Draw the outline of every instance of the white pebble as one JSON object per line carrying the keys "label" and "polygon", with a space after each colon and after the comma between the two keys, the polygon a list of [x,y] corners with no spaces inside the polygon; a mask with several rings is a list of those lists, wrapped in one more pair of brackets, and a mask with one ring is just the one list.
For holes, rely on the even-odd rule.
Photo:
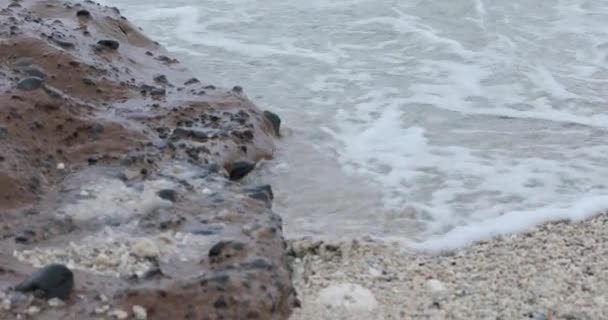
{"label": "white pebble", "polygon": [[58,163],[57,165],[57,169],[60,170],[64,170],[65,168],[65,164],[63,163]]}
{"label": "white pebble", "polygon": [[105,314],[110,308],[110,306],[109,305],[105,305],[101,307],[95,309],[94,312],[97,314]]}
{"label": "white pebble", "polygon": [[377,308],[378,304],[371,291],[357,284],[347,283],[341,283],[343,284],[333,285],[320,291],[319,295],[319,299],[322,304],[329,307],[343,307],[352,310],[364,310],[371,311]]}
{"label": "white pebble", "polygon": [[136,319],[139,320],[146,320],[147,318],[147,313],[146,309],[141,306],[137,305],[134,305],[132,308],[133,313]]}
{"label": "white pebble", "polygon": [[122,310],[118,309],[116,309],[109,313],[109,317],[110,316],[117,319],[125,319],[128,317],[128,313]]}
{"label": "white pebble", "polygon": [[60,299],[58,298],[53,298],[49,300],[48,301],[48,305],[52,307],[60,307],[66,304]]}
{"label": "white pebble", "polygon": [[211,194],[214,192],[208,188],[204,188],[202,191],[203,194]]}
{"label": "white pebble", "polygon": [[40,308],[36,306],[31,306],[26,310],[26,314],[31,315],[35,315],[39,313],[40,312]]}
{"label": "white pebble", "polygon": [[442,282],[436,279],[429,279],[426,283],[427,288],[433,293],[440,293],[446,291],[446,287],[445,286]]}
{"label": "white pebble", "polygon": [[372,267],[369,267],[369,272],[372,277],[377,278],[381,277],[382,276],[382,272],[379,270]]}
{"label": "white pebble", "polygon": [[2,309],[5,310],[10,310],[11,308],[11,301],[7,298],[2,301]]}
{"label": "white pebble", "polygon": [[160,253],[158,248],[156,244],[150,240],[146,239],[143,239],[134,244],[132,248],[132,253],[136,256],[142,258],[153,257],[157,257]]}

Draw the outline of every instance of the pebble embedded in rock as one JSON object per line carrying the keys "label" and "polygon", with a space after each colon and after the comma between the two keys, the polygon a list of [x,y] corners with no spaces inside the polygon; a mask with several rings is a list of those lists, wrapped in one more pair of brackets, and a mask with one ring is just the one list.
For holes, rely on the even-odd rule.
{"label": "pebble embedded in rock", "polygon": [[162,75],[162,74],[154,77],[154,81],[161,84],[168,84],[169,82],[165,75]]}
{"label": "pebble embedded in rock", "polygon": [[17,58],[13,64],[14,66],[19,67],[23,67],[31,65],[33,62],[33,58],[29,57],[20,57],[22,58]]}
{"label": "pebble embedded in rock", "polygon": [[280,131],[281,121],[280,117],[276,114],[272,112],[266,110],[264,113],[265,118],[269,120],[272,125],[274,132],[277,136],[280,136]]}
{"label": "pebble embedded in rock", "polygon": [[116,50],[118,49],[120,45],[118,41],[114,40],[99,40],[97,44],[104,47],[114,50]]}
{"label": "pebble embedded in rock", "polygon": [[108,315],[116,319],[127,319],[128,315],[128,313],[123,310],[118,309],[110,312]]}
{"label": "pebble embedded in rock", "polygon": [[51,264],[35,272],[15,287],[16,291],[24,292],[37,291],[39,290],[43,292],[45,297],[49,299],[56,298],[64,300],[68,298],[74,286],[74,279],[72,271],[63,265],[57,264]]}
{"label": "pebble embedded in rock", "polygon": [[145,258],[152,258],[157,257],[160,253],[158,246],[152,241],[148,239],[141,239],[133,245],[132,250],[133,254],[138,257]]}
{"label": "pebble embedded in rock", "polygon": [[97,314],[104,314],[109,311],[110,307],[110,305],[104,305],[104,306],[94,309],[94,313]]}
{"label": "pebble embedded in rock", "polygon": [[88,17],[90,16],[90,12],[88,10],[82,9],[80,10],[78,10],[76,14],[79,17]]}
{"label": "pebble embedded in rock", "polygon": [[183,84],[186,85],[190,85],[196,83],[200,83],[200,81],[199,80],[195,78],[192,78],[188,80]]}
{"label": "pebble embedded in rock", "polygon": [[159,191],[158,190],[157,195],[161,198],[172,202],[176,202],[177,198],[177,192],[176,194],[175,190],[169,189],[164,189]]}
{"label": "pebble embedded in rock", "polygon": [[82,81],[85,85],[90,86],[94,86],[95,84],[95,83],[92,79],[88,78],[83,78]]}
{"label": "pebble embedded in rock", "polygon": [[229,173],[230,179],[231,180],[239,180],[243,178],[248,174],[254,169],[256,164],[254,162],[246,161],[236,161],[232,166]]}
{"label": "pebble embedded in rock", "polygon": [[28,75],[33,77],[37,77],[43,79],[47,76],[45,74],[41,69],[31,66],[33,67],[29,67],[22,69],[23,72]]}
{"label": "pebble embedded in rock", "polygon": [[36,306],[31,306],[26,310],[26,314],[30,315],[31,316],[38,314],[40,312],[40,308]]}
{"label": "pebble embedded in rock", "polygon": [[137,305],[134,305],[132,308],[133,313],[135,317],[135,319],[140,320],[146,320],[147,318],[147,313],[146,309],[141,306]]}
{"label": "pebble embedded in rock", "polygon": [[258,200],[265,202],[269,207],[272,203],[273,198],[274,200],[274,196],[271,185],[263,185],[254,188],[250,188],[246,190],[251,193],[249,193],[249,197]]}
{"label": "pebble embedded in rock", "polygon": [[49,300],[48,301],[48,305],[52,307],[60,307],[65,305],[65,304],[61,299],[57,298],[53,298]]}
{"label": "pebble embedded in rock", "polygon": [[0,140],[5,139],[8,135],[8,130],[6,128],[0,127]]}
{"label": "pebble embedded in rock", "polygon": [[71,42],[63,40],[57,39],[52,39],[52,41],[61,47],[66,49],[75,47],[75,44]]}
{"label": "pebble embedded in rock", "polygon": [[243,92],[243,88],[240,86],[234,86],[232,89],[233,92],[238,93],[239,93],[239,94]]}
{"label": "pebble embedded in rock", "polygon": [[22,80],[18,83],[17,88],[21,90],[28,91],[35,90],[41,88],[43,83],[43,79],[38,77],[29,77]]}

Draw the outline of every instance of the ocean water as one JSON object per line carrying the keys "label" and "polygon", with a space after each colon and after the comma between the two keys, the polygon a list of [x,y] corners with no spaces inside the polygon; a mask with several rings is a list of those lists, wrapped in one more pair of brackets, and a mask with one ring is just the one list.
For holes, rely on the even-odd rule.
{"label": "ocean water", "polygon": [[146,33],[170,49],[202,79],[220,86],[240,85],[261,108],[275,111],[283,118],[284,128],[276,159],[260,165],[259,176],[251,178],[272,183],[276,191],[275,210],[283,215],[287,237],[310,235],[321,237],[369,235],[402,240],[414,247],[430,249],[455,248],[502,233],[522,231],[540,222],[559,219],[579,220],[608,209],[608,2],[601,0],[525,0],[503,1],[473,0],[436,1],[342,0],[169,0],[154,2],[139,0],[103,0],[104,4],[116,6]]}

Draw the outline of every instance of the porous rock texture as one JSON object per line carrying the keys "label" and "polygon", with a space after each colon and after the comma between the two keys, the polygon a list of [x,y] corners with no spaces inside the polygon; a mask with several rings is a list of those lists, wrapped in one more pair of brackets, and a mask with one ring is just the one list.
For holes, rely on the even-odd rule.
{"label": "porous rock texture", "polygon": [[[148,319],[287,319],[298,302],[293,290],[280,217],[271,210],[272,192],[268,186],[253,186],[230,180],[233,163],[254,163],[273,156],[276,131],[272,121],[239,90],[222,89],[194,78],[177,60],[120,15],[119,9],[105,7],[90,1],[72,3],[53,0],[0,0],[0,293],[3,300],[0,319],[36,318],[41,319],[99,319],[146,314]],[[74,271],[74,290],[63,306],[51,308],[48,303],[14,292],[10,288],[36,270],[52,263],[62,263]]]}

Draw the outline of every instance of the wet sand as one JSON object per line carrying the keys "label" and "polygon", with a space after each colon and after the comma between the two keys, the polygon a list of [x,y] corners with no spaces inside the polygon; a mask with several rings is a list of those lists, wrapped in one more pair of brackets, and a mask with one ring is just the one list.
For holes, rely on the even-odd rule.
{"label": "wet sand", "polygon": [[[295,285],[301,297],[303,307],[296,310],[290,320],[314,319],[571,319],[608,319],[608,297],[605,289],[608,284],[608,215],[603,214],[579,223],[558,222],[540,225],[527,232],[477,243],[469,247],[445,253],[426,253],[409,250],[398,244],[365,239],[311,245],[311,241],[295,241],[296,254],[300,257],[294,260]],[[365,297],[351,288],[343,299],[320,297],[321,290],[343,283],[357,284],[372,293],[377,305],[369,310]]]}

